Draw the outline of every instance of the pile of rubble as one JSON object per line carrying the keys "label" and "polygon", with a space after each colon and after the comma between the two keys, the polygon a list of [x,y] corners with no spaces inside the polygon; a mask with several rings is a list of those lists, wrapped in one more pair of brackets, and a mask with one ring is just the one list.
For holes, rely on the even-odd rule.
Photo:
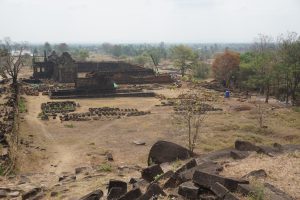
{"label": "pile of rubble", "polygon": [[177,113],[185,112],[186,111],[190,109],[191,109],[197,113],[212,111],[222,111],[222,109],[220,108],[216,108],[211,105],[204,103],[207,98],[202,96],[203,97],[199,97],[199,95],[193,94],[182,94],[177,97],[178,98],[174,98],[162,99],[164,98],[159,96],[157,97],[161,99],[161,105],[156,105],[159,106],[173,106],[173,110]]}
{"label": "pile of rubble", "polygon": [[21,95],[26,94],[28,96],[39,96],[39,92],[38,88],[28,87],[21,87],[20,92]]}
{"label": "pile of rubble", "polygon": [[0,166],[3,170],[2,165],[3,165],[9,161],[9,150],[8,152],[9,146],[9,142],[7,139],[7,135],[12,133],[14,128],[15,113],[17,112],[15,110],[16,106],[16,94],[12,94],[6,98],[4,98],[8,100],[5,104],[1,104],[0,107]]}
{"label": "pile of rubble", "polygon": [[[249,142],[243,141],[235,141],[235,149],[229,149],[211,153],[203,156],[196,155],[183,147],[173,143],[165,141],[159,141],[150,148],[148,163],[148,167],[141,170],[141,177],[137,178],[131,178],[128,184],[120,180],[110,180],[108,184],[106,196],[101,190],[97,190],[81,198],[81,200],[96,199],[100,199],[103,197],[108,200],[144,200],[157,199],[202,200],[238,200],[246,197],[250,195],[254,197],[257,193],[256,188],[250,184],[248,178],[265,170],[259,170],[251,172],[247,175],[240,179],[222,176],[219,174],[223,169],[222,165],[214,160],[220,157],[231,157],[235,159],[241,159],[246,158],[250,151],[254,151],[269,155],[273,153],[282,153],[283,151],[300,150],[300,145],[292,146],[282,146],[276,143],[273,147],[257,146]],[[285,199],[292,200],[293,198],[279,189],[269,183],[265,183],[264,186],[270,199]],[[176,169],[170,170],[170,162],[178,160],[187,160],[183,165]],[[244,155],[242,158],[235,155]]]}
{"label": "pile of rubble", "polygon": [[[293,197],[264,180],[268,173],[262,169],[250,172],[240,178],[233,178],[220,175],[227,163],[219,160],[237,159],[241,160],[247,157],[253,151],[271,156],[275,156],[281,153],[289,153],[300,150],[300,145],[285,145],[275,144],[272,146],[258,146],[246,141],[241,141],[237,140],[234,148],[221,150],[203,155],[198,155],[179,145],[166,141],[158,141],[151,147],[148,157],[148,167],[135,169],[140,171],[140,176],[130,177],[126,180],[119,180],[113,179],[109,180],[105,191],[99,188],[85,195],[81,197],[67,188],[83,185],[87,181],[99,181],[99,176],[104,176],[91,167],[76,167],[73,173],[65,172],[58,176],[51,177],[56,185],[42,186],[25,184],[38,178],[33,176],[29,179],[26,175],[21,175],[18,181],[17,179],[18,187],[6,186],[0,187],[0,193],[2,198],[43,199],[68,199],[91,200],[153,200],[157,199],[190,200],[234,200],[251,198],[256,199],[293,200]],[[252,182],[252,177],[264,177],[263,189],[263,197],[259,196],[261,191],[257,189],[256,182]]]}
{"label": "pile of rubble", "polygon": [[41,106],[42,112],[46,114],[64,113],[74,112],[76,109],[77,104],[73,101],[61,101],[59,102],[52,102],[42,103]]}
{"label": "pile of rubble", "polygon": [[120,119],[121,117],[140,116],[148,114],[150,114],[150,111],[140,111],[136,109],[130,108],[123,109],[119,108],[103,107],[99,107],[101,108],[89,108],[89,112],[79,113],[71,113],[63,114],[59,117],[61,121],[81,121],[98,120],[105,119],[103,120],[110,119]]}

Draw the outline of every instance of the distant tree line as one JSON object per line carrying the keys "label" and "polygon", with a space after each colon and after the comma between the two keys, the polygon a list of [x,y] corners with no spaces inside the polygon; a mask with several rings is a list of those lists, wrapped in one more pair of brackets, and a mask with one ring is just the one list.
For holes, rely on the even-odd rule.
{"label": "distant tree line", "polygon": [[259,35],[249,51],[241,54],[227,50],[223,53],[216,56],[212,68],[216,79],[224,83],[226,87],[236,87],[245,90],[254,90],[265,95],[265,102],[268,102],[271,95],[275,96],[278,99],[283,100],[287,103],[291,101],[294,105],[299,99],[300,93],[299,89],[300,77],[300,38],[297,33],[289,33],[286,35],[280,35],[276,41],[271,37],[264,35]]}

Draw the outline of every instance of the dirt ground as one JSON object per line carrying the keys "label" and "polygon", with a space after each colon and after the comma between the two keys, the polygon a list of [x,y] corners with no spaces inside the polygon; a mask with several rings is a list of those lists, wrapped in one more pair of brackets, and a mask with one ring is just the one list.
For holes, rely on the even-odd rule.
{"label": "dirt ground", "polygon": [[[127,117],[113,120],[85,121],[78,122],[70,121],[61,123],[59,119],[46,121],[39,120],[38,115],[41,111],[41,103],[51,101],[48,96],[25,96],[27,112],[21,114],[19,139],[21,143],[17,167],[17,174],[30,174],[34,173],[47,174],[46,179],[49,174],[58,175],[64,172],[74,172],[75,167],[87,166],[96,168],[107,164],[106,157],[107,152],[112,153],[114,160],[108,164],[113,169],[109,172],[102,174],[98,182],[87,184],[89,190],[93,188],[104,188],[104,182],[119,175],[125,179],[139,174],[139,169],[147,165],[147,159],[149,150],[154,143],[159,140],[168,140],[186,146],[188,141],[185,127],[179,126],[174,123],[172,106],[155,106],[161,104],[159,99],[154,97],[140,98],[104,98],[82,99],[71,99],[80,104],[76,112],[88,111],[89,107],[105,107],[134,108],[144,111],[152,111],[149,115]],[[235,139],[247,140],[259,144],[270,144],[277,142],[282,144],[291,143],[300,143],[300,113],[283,105],[272,99],[270,104],[262,104],[264,124],[266,128],[258,128],[258,120],[257,101],[261,102],[259,97],[243,102],[238,101],[238,98],[224,99],[222,93],[207,90],[203,88],[196,88],[196,91],[204,94],[214,94],[217,98],[215,102],[208,102],[223,111],[209,112],[201,130],[195,152],[199,154],[233,146]],[[238,176],[248,173],[249,169],[263,167],[264,165],[250,157],[245,164],[238,164],[229,166],[224,173],[229,175]],[[175,88],[167,86],[154,92],[170,97],[176,97],[190,89],[185,85],[181,88]],[[282,168],[283,159],[279,158],[269,170],[275,173]],[[296,173],[300,172],[299,158],[292,158],[297,160],[290,165]],[[299,198],[300,194],[293,191],[300,190],[299,185],[291,191],[286,187],[281,188]],[[120,168],[130,165],[133,170],[120,174]],[[137,140],[145,142],[147,145],[137,145],[132,142]],[[267,165],[273,165],[274,160],[266,160]],[[88,191],[84,189],[78,194],[83,194]],[[286,178],[282,174],[274,177]],[[242,107],[247,108],[246,110],[238,111]]]}

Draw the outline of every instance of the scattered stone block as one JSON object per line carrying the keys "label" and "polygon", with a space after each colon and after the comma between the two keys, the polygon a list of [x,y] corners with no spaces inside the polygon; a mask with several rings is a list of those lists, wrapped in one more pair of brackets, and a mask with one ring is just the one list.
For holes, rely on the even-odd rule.
{"label": "scattered stone block", "polygon": [[151,166],[150,166],[142,170],[141,174],[143,179],[144,179],[149,182],[150,182],[154,181],[156,176],[163,174],[163,170],[161,169],[160,165],[156,164]]}
{"label": "scattered stone block", "polygon": [[26,192],[22,195],[22,199],[25,200],[33,197],[38,195],[42,190],[40,187],[35,187],[37,188],[34,188]]}
{"label": "scattered stone block", "polygon": [[246,151],[242,151],[234,150],[230,152],[230,156],[234,159],[243,159],[249,156],[249,153]]}
{"label": "scattered stone block", "polygon": [[111,180],[109,181],[108,190],[108,195],[107,199],[109,200],[116,199],[123,195],[127,192],[127,183],[123,181],[117,180]]}
{"label": "scattered stone block", "polygon": [[259,149],[259,147],[247,141],[236,140],[235,143],[235,149],[241,151],[258,151]]}
{"label": "scattered stone block", "polygon": [[159,195],[166,196],[165,192],[161,189],[159,185],[155,183],[153,183],[149,185],[146,192],[144,193],[146,194],[144,194],[137,199],[140,200],[148,200],[152,198],[158,197]]}
{"label": "scattered stone block", "polygon": [[119,198],[118,200],[135,200],[139,198],[141,195],[142,197],[142,193],[140,189],[138,188],[134,188],[134,189],[128,192]]}
{"label": "scattered stone block", "polygon": [[194,200],[198,199],[199,189],[192,181],[183,183],[179,186],[178,193],[179,194],[187,199]]}
{"label": "scattered stone block", "polygon": [[245,196],[247,196],[253,192],[254,190],[255,189],[248,184],[238,184],[237,191],[239,193]]}
{"label": "scattered stone block", "polygon": [[97,190],[96,190],[80,198],[79,200],[101,200],[99,199],[103,196],[103,192],[99,189]]}
{"label": "scattered stone block", "polygon": [[272,185],[268,183],[264,183],[266,195],[268,195],[269,198],[273,200],[292,200],[295,199],[283,191]]}
{"label": "scattered stone block", "polygon": [[218,182],[227,188],[228,190],[233,192],[236,191],[237,187],[237,185],[241,183],[246,184],[250,183],[248,182],[250,181],[245,180],[229,178],[218,176],[220,175],[211,174],[198,170],[194,173],[193,177],[193,181],[202,187],[210,189],[216,182]]}
{"label": "scattered stone block", "polygon": [[247,178],[251,177],[260,178],[266,178],[267,176],[267,174],[265,170],[261,169],[257,170],[255,170],[250,172],[241,178]]}

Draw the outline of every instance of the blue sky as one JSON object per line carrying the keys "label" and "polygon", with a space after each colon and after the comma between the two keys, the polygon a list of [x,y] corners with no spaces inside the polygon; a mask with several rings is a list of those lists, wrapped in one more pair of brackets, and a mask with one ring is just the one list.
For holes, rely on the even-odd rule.
{"label": "blue sky", "polygon": [[15,41],[42,42],[46,41],[53,42],[104,42],[121,43],[158,42],[162,41],[169,42],[251,42],[260,33],[275,36],[288,31],[294,31],[300,33],[300,0],[294,0],[49,0],[0,0],[0,38],[8,36]]}

